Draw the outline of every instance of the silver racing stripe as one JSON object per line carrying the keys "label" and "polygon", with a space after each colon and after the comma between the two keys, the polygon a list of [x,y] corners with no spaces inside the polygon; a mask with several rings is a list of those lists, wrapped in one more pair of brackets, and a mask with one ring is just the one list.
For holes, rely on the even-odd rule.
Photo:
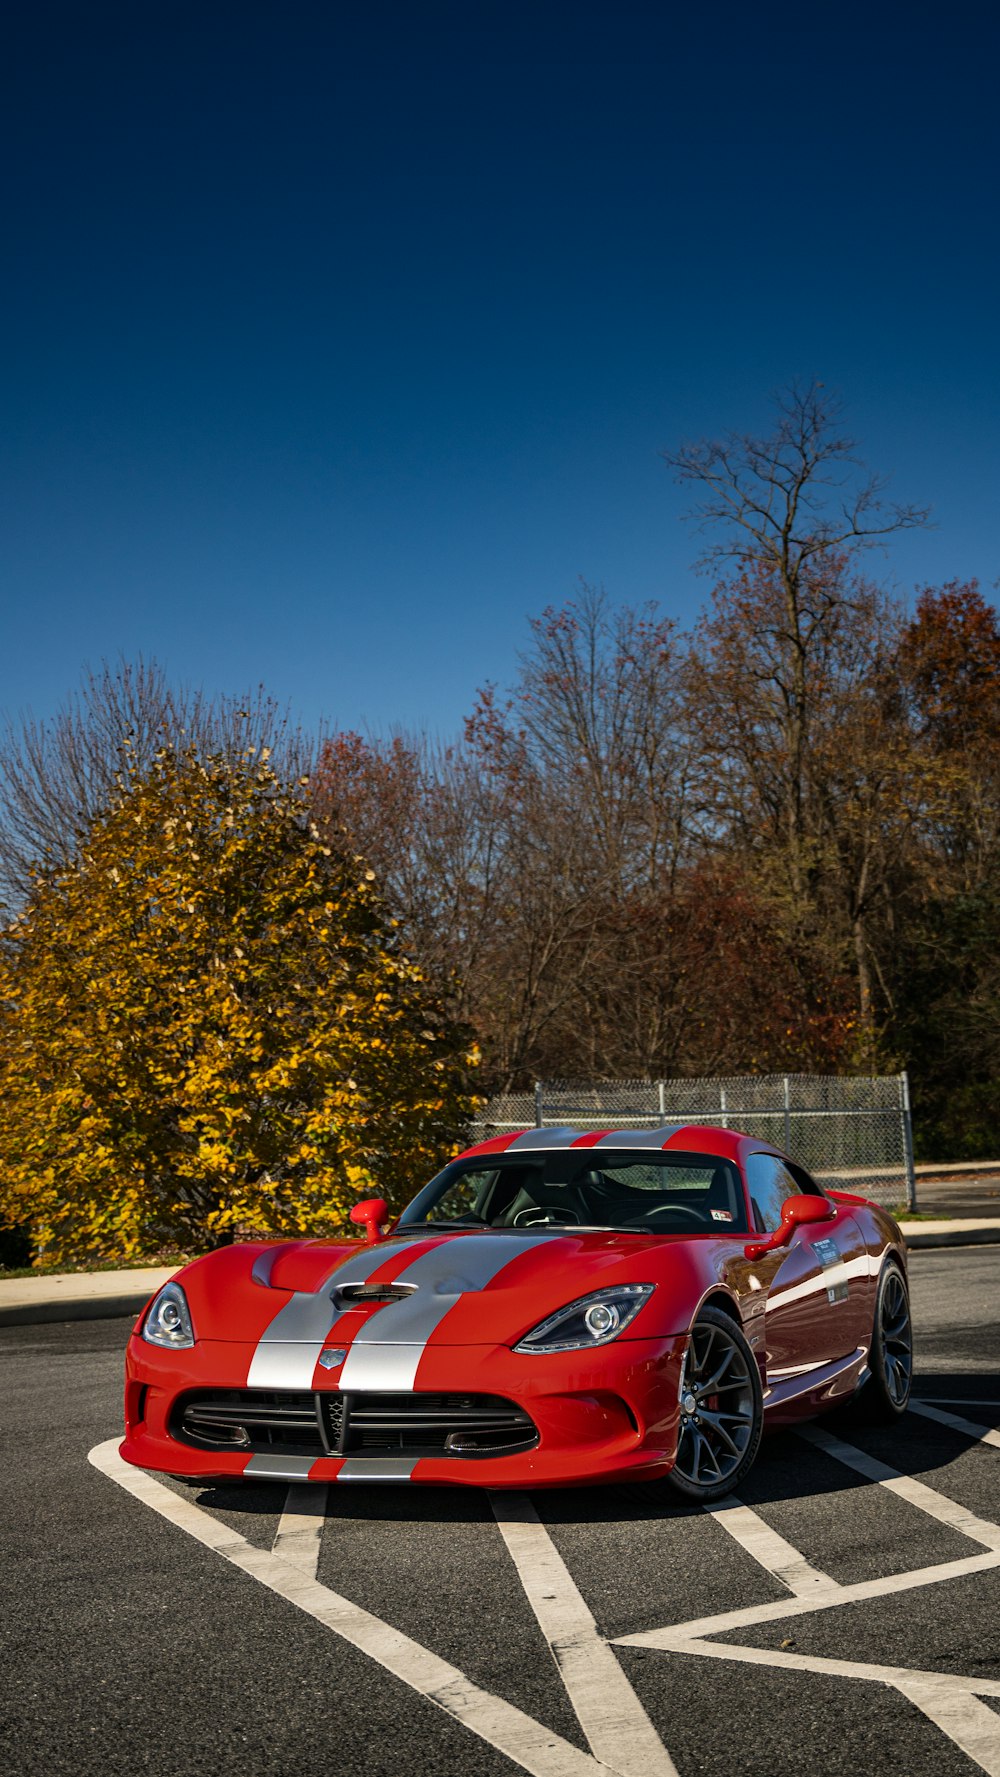
{"label": "silver racing stripe", "polygon": [[536,1149],[567,1148],[580,1138],[581,1130],[569,1126],[557,1127],[553,1126],[532,1129],[516,1137],[504,1151],[508,1153]]}
{"label": "silver racing stripe", "polygon": [[340,1317],[333,1308],[329,1286],[333,1278],[339,1284],[366,1282],[372,1273],[391,1259],[396,1252],[426,1240],[429,1236],[425,1233],[412,1240],[360,1246],[357,1252],[338,1258],[316,1291],[297,1291],[275,1316],[261,1336],[249,1368],[246,1386],[273,1389],[310,1389],[318,1357],[332,1327]]}
{"label": "silver racing stripe", "polygon": [[661,1149],[671,1137],[677,1133],[684,1125],[658,1127],[650,1130],[637,1130],[613,1131],[603,1136],[595,1145],[595,1150],[607,1146],[626,1150],[634,1148],[651,1149]]}
{"label": "silver racing stripe", "polygon": [[316,1458],[310,1457],[297,1457],[293,1455],[259,1454],[252,1457],[243,1472],[243,1478],[256,1478],[276,1480],[281,1479],[294,1481],[307,1479]]}
{"label": "silver racing stripe", "polygon": [[[602,1135],[592,1148],[615,1147],[622,1149],[639,1148],[662,1148],[684,1125],[664,1126],[649,1130],[612,1130]],[[532,1129],[515,1138],[504,1152],[571,1148],[580,1140],[582,1132],[572,1126],[552,1127]]]}
{"label": "silver racing stripe", "polygon": [[418,1285],[413,1294],[378,1311],[357,1333],[338,1381],[343,1392],[362,1391],[407,1392],[413,1388],[416,1372],[431,1335],[463,1295],[479,1291],[521,1254],[554,1238],[551,1234],[530,1235],[500,1233],[464,1235],[448,1240],[414,1260],[394,1280]]}
{"label": "silver racing stripe", "polygon": [[337,1482],[346,1481],[376,1482],[381,1481],[399,1482],[410,1480],[417,1458],[385,1456],[371,1456],[364,1458],[349,1458],[344,1461],[336,1477]]}

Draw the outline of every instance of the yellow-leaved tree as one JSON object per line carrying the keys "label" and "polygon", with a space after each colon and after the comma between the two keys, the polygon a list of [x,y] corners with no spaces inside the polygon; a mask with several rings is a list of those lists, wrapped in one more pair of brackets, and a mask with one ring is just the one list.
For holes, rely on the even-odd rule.
{"label": "yellow-leaved tree", "polygon": [[0,938],[0,1224],[29,1226],[45,1259],[134,1257],[170,1245],[190,1248],[253,1232],[289,1235],[337,1231],[357,1197],[376,1190],[397,1207],[454,1150],[474,1109],[468,1082],[477,1055],[405,954],[365,861],[324,841],[268,766],[266,751],[239,763],[164,750],[145,773],[123,780],[113,807],[91,825],[71,865],[37,875],[23,911]]}

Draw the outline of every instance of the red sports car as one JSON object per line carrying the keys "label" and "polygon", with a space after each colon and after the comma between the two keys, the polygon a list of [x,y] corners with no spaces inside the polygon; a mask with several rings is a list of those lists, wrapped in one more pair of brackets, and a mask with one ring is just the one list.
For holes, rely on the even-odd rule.
{"label": "red sports car", "polygon": [[892,1420],[905,1410],[910,1390],[912,1350],[904,1241],[890,1214],[862,1198],[821,1188],[801,1167],[765,1143],[722,1128],[679,1126],[646,1131],[533,1129],[484,1142],[459,1156],[425,1187],[390,1228],[380,1199],[357,1204],[351,1219],[367,1224],[368,1238],[237,1244],[196,1260],[162,1288],[139,1319],[128,1346],[123,1457],[140,1466],[190,1478],[239,1477],[528,1487],[597,1481],[654,1480],[685,1500],[710,1501],[737,1486],[755,1458],[763,1427],[808,1417],[858,1394],[873,1413]]}

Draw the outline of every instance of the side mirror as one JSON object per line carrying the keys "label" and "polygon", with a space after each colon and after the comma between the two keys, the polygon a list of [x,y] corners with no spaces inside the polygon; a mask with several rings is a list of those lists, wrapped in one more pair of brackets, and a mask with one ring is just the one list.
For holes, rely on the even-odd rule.
{"label": "side mirror", "polygon": [[352,1223],[365,1226],[366,1232],[366,1239],[369,1244],[376,1244],[383,1238],[382,1227],[389,1217],[388,1204],[381,1198],[361,1200],[351,1208],[349,1218]]}
{"label": "side mirror", "polygon": [[835,1208],[826,1197],[813,1194],[798,1194],[787,1198],[782,1207],[780,1228],[761,1241],[745,1246],[745,1258],[758,1259],[768,1252],[787,1245],[798,1226],[832,1220],[836,1214]]}

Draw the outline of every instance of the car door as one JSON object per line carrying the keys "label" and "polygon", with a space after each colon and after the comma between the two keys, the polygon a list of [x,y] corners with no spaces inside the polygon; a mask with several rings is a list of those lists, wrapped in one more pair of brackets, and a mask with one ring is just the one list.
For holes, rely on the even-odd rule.
{"label": "car door", "polygon": [[[765,1344],[769,1380],[778,1381],[850,1355],[867,1340],[869,1328],[865,1322],[869,1280],[868,1256],[861,1233],[849,1212],[840,1208],[832,1220],[797,1227],[786,1248],[778,1249],[779,1262],[769,1278],[765,1311]],[[788,1197],[802,1193],[824,1195],[807,1174],[773,1154],[758,1152],[747,1157],[746,1170],[752,1213],[762,1231],[773,1232],[780,1226],[781,1206]]]}

